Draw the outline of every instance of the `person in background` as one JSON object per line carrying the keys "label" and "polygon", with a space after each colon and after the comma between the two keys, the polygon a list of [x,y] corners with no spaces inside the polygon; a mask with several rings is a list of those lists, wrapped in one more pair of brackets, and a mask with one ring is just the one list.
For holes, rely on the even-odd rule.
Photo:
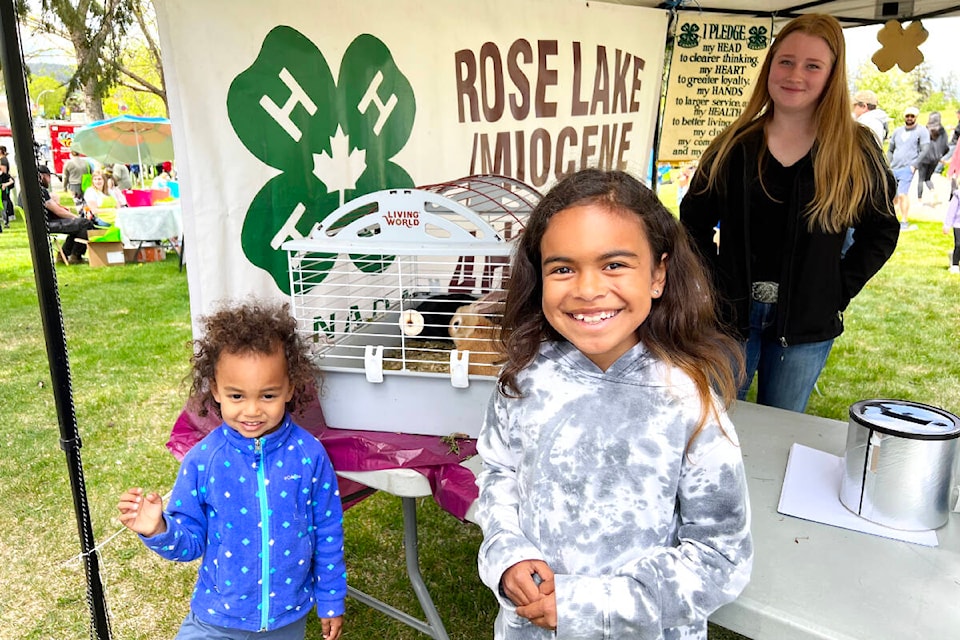
{"label": "person in background", "polygon": [[[2,198],[2,227],[0,227],[0,232],[4,228],[9,228],[10,222],[15,216],[11,192],[15,185],[15,180],[9,172],[9,163],[6,164],[0,163],[0,198]],[[0,149],[4,149],[1,145]]]}
{"label": "person in background", "polygon": [[[86,218],[73,213],[52,198],[49,191],[52,176],[48,167],[41,164],[38,168],[40,183],[41,200],[46,212],[48,233],[62,233],[68,235],[63,244],[63,250],[68,264],[82,264],[87,247],[88,230],[94,227],[94,223]],[[56,259],[59,263],[64,259],[58,251]]]}
{"label": "person in background", "polygon": [[224,422],[185,455],[165,511],[160,494],[130,487],[119,499],[120,523],[138,534],[147,546],[165,559],[182,562],[201,559],[189,611],[176,640],[217,639],[304,640],[306,617],[316,605],[325,640],[340,638],[347,589],[341,504],[335,472],[320,441],[291,420],[290,412],[308,401],[319,380],[319,372],[289,313],[289,305],[250,303],[225,307],[202,319],[202,337],[194,341],[192,397],[202,416],[212,409]]}
{"label": "person in background", "polygon": [[957,112],[958,122],[951,137],[948,150],[941,159],[941,163],[949,165],[947,175],[950,180],[950,189],[951,195],[957,190],[958,186],[956,177],[960,171],[960,162],[958,162],[958,156],[957,152],[958,144],[958,139],[960,139],[960,108]]}
{"label": "person in background", "polygon": [[917,193],[918,199],[922,201],[924,186],[933,193],[935,201],[931,206],[941,204],[936,201],[936,195],[932,178],[934,170],[942,157],[948,151],[948,135],[941,123],[941,117],[939,112],[934,111],[929,114],[927,125],[930,141],[918,161]]}
{"label": "person in background", "polygon": [[130,171],[126,165],[122,163],[115,163],[112,168],[112,174],[116,182],[116,186],[121,190],[128,190],[133,188],[133,184]]}
{"label": "person in background", "polygon": [[92,175],[91,186],[87,188],[83,195],[83,199],[85,204],[94,215],[98,214],[109,194],[107,193],[105,188],[106,182],[103,173],[99,170],[95,170]]}
{"label": "person in background", "polygon": [[533,210],[513,258],[503,322],[507,361],[490,400],[476,447],[483,461],[476,514],[484,535],[478,558],[479,575],[501,605],[493,633],[496,640],[549,640],[555,638],[678,638],[706,640],[708,615],[737,597],[749,580],[753,556],[749,504],[742,459],[734,427],[724,411],[736,392],[734,366],[741,357],[737,343],[717,323],[709,279],[684,230],[652,191],[624,172],[586,169],[560,180]]}
{"label": "person in background", "polygon": [[924,151],[917,165],[917,199],[923,201],[923,187],[926,186],[930,191],[934,191],[933,184],[933,171],[950,146],[947,136],[947,131],[940,122],[940,111],[931,111],[927,119],[927,130],[930,135],[930,143]]}
{"label": "person in background", "polygon": [[83,198],[82,184],[83,176],[91,172],[90,164],[76,151],[71,151],[71,158],[64,164],[62,180],[64,187],[71,193],[78,204]]}
{"label": "person in background", "polygon": [[122,191],[118,185],[113,174],[105,175],[105,187],[104,189],[107,194],[114,198],[118,207],[124,207],[128,206],[126,199]]}
{"label": "person in background", "polygon": [[[679,214],[710,266],[721,301],[722,318],[740,334],[746,357],[745,376],[737,397],[744,400],[756,374],[758,403],[803,413],[836,337],[843,332],[843,313],[853,298],[892,255],[900,233],[892,204],[895,184],[873,133],[851,117],[846,77],[844,36],[838,21],[829,15],[806,14],[787,23],[769,48],[749,102],[740,116],[707,146]],[[855,227],[853,245],[842,255],[846,230]],[[713,243],[714,229],[720,222],[719,245]]]}
{"label": "person in background", "polygon": [[155,166],[156,175],[153,179],[151,185],[151,189],[160,190],[164,190],[168,189],[168,182],[171,178],[165,167],[165,163],[160,163]]}
{"label": "person in background", "polygon": [[954,243],[953,251],[949,268],[949,273],[957,275],[960,275],[960,195],[957,191],[953,191],[950,197],[945,215],[942,232],[946,235],[952,234]]}
{"label": "person in background", "polygon": [[679,204],[688,191],[690,181],[696,170],[697,165],[696,161],[690,161],[685,163],[681,166],[677,182],[677,203]]}
{"label": "person in background", "polygon": [[889,118],[884,110],[878,107],[878,101],[876,93],[870,90],[860,90],[854,95],[852,112],[856,121],[870,128],[877,140],[878,144],[882,146],[883,142],[887,138]]}
{"label": "person in background", "polygon": [[904,112],[904,125],[896,129],[891,136],[887,151],[890,166],[897,181],[897,188],[894,204],[901,222],[901,231],[909,231],[910,187],[921,158],[930,142],[930,137],[928,129],[917,124],[919,110],[915,107],[908,107]]}
{"label": "person in background", "polygon": [[91,186],[83,193],[83,208],[84,216],[93,222],[95,227],[106,228],[112,225],[104,221],[99,217],[105,201],[109,194],[105,191],[105,179],[101,170],[97,170],[92,173]]}
{"label": "person in background", "polygon": [[[952,154],[947,160],[949,164],[947,171],[947,176],[950,180],[951,190],[942,231],[948,235],[952,233],[954,241],[954,247],[950,263],[949,272],[960,276],[960,191],[958,191],[957,177],[960,176],[960,145],[955,144]],[[957,125],[958,132],[960,132],[960,124]],[[960,116],[960,110],[957,115]]]}

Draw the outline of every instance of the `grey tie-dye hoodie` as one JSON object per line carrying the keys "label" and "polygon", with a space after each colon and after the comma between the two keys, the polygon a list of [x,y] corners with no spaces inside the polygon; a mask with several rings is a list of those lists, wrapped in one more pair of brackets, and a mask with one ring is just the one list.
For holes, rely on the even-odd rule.
{"label": "grey tie-dye hoodie", "polygon": [[[701,402],[688,375],[653,358],[639,343],[603,372],[569,342],[544,343],[536,360],[517,377],[524,396],[517,400],[493,393],[477,446],[485,466],[477,479],[480,490],[477,517],[484,534],[478,560],[480,576],[501,603],[494,637],[503,640],[550,639],[706,639],[706,619],[714,610],[736,598],[748,582],[753,556],[748,498],[742,459],[733,425],[721,409],[720,426],[712,420],[686,450],[700,414]],[[542,559],[556,572],[557,633],[538,628],[516,614],[514,605],[499,590],[504,570],[524,559]]]}

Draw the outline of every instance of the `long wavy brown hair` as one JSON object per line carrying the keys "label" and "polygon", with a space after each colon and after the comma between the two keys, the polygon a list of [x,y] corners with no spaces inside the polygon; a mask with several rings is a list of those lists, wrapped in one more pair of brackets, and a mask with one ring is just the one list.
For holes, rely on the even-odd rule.
{"label": "long wavy brown hair", "polygon": [[724,407],[729,406],[737,392],[737,372],[742,371],[742,351],[738,342],[722,329],[716,314],[712,285],[700,260],[680,223],[662,204],[653,192],[626,172],[585,169],[567,177],[553,187],[532,212],[511,262],[511,277],[504,309],[502,340],[507,359],[498,381],[499,391],[510,398],[522,395],[516,379],[519,372],[531,363],[544,340],[565,340],[547,321],[542,310],[542,268],[541,241],[553,216],[566,209],[577,206],[596,205],[636,215],[641,221],[656,267],[665,259],[667,266],[666,281],[662,297],[653,299],[650,314],[637,329],[638,337],[656,358],[680,369],[694,381],[701,400],[702,409],[697,433],[714,413],[713,391],[721,400]]}
{"label": "long wavy brown hair", "polygon": [[252,301],[238,304],[226,304],[213,313],[201,318],[202,337],[189,343],[193,346],[191,381],[191,402],[200,416],[207,416],[210,410],[220,417],[220,408],[211,391],[211,383],[215,380],[216,366],[222,353],[271,355],[281,351],[285,355],[288,376],[294,392],[285,409],[292,413],[304,407],[317,393],[320,383],[320,370],[311,358],[306,344],[297,333],[297,323],[290,313],[289,304]]}
{"label": "long wavy brown hair", "polygon": [[[846,75],[844,36],[839,22],[830,15],[806,14],[788,22],[777,36],[767,54],[748,103],[739,117],[711,142],[701,157],[699,165],[701,174],[695,182],[697,191],[712,191],[723,183],[730,154],[744,138],[762,130],[775,113],[775,106],[769,93],[768,80],[772,64],[782,43],[790,34],[798,32],[821,38],[829,47],[833,59],[831,73],[815,111],[816,137],[813,154],[815,194],[805,214],[809,228],[836,234],[856,224],[864,204],[882,193],[883,201],[872,203],[877,210],[891,210],[892,198],[885,179],[887,165],[882,153],[868,128],[858,123],[851,117],[849,92]],[[758,175],[768,152],[765,143],[756,158]]]}

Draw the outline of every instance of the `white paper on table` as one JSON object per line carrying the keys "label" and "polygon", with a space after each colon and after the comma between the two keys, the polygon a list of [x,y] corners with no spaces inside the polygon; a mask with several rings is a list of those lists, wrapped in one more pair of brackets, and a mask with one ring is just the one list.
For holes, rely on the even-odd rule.
{"label": "white paper on table", "polygon": [[839,493],[843,470],[843,458],[799,444],[794,442],[790,450],[778,508],[778,513],[860,532],[933,547],[939,546],[935,530],[919,531],[906,531],[890,528],[867,520],[851,512],[840,502]]}

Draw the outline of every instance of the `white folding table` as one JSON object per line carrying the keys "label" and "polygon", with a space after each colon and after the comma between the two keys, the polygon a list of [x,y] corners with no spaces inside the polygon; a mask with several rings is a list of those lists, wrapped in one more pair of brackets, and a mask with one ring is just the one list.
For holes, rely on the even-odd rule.
{"label": "white folding table", "polygon": [[170,241],[175,250],[180,254],[180,239],[183,233],[183,229],[181,208],[179,202],[143,207],[121,207],[116,210],[116,225],[120,230],[122,239],[125,245],[136,245],[137,250],[136,259],[139,260],[140,250],[145,242],[160,242],[166,240]]}
{"label": "white folding table", "polygon": [[[739,599],[715,612],[710,621],[757,640],[870,640],[941,639],[960,637],[960,525],[952,513],[946,526],[938,530],[939,547],[929,547],[873,536],[779,514],[777,508],[789,450],[794,442],[837,455],[844,453],[847,425],[843,422],[739,402],[731,413],[741,443],[751,501],[755,559],[751,582]],[[363,472],[340,472],[342,476],[402,498],[405,552],[409,579],[428,619],[426,623],[351,588],[351,595],[438,640],[449,638],[419,572],[415,498],[432,494],[427,479],[411,468]],[[462,463],[477,474],[480,462],[476,456]],[[473,521],[476,505],[472,505],[466,519]]]}
{"label": "white folding table", "polygon": [[[371,471],[338,471],[339,476],[385,492],[401,498],[404,530],[403,540],[407,574],[415,594],[427,618],[426,623],[378,599],[348,585],[348,593],[357,600],[402,622],[437,640],[448,640],[448,635],[421,575],[419,565],[416,499],[432,495],[431,487],[425,476],[415,470],[403,468]],[[462,464],[475,474],[479,472],[481,464],[478,455],[465,460]],[[476,506],[475,502],[467,511],[466,519],[473,522]]]}
{"label": "white folding table", "polygon": [[777,510],[789,449],[794,442],[836,455],[844,454],[847,423],[739,402],[732,413],[743,452],[752,509],[752,529],[755,545],[755,561],[751,581],[739,599],[715,612],[710,621],[757,640],[876,640],[943,639],[960,637],[960,517],[951,513],[947,525],[937,531],[939,547],[928,547],[865,534],[779,514]]}

